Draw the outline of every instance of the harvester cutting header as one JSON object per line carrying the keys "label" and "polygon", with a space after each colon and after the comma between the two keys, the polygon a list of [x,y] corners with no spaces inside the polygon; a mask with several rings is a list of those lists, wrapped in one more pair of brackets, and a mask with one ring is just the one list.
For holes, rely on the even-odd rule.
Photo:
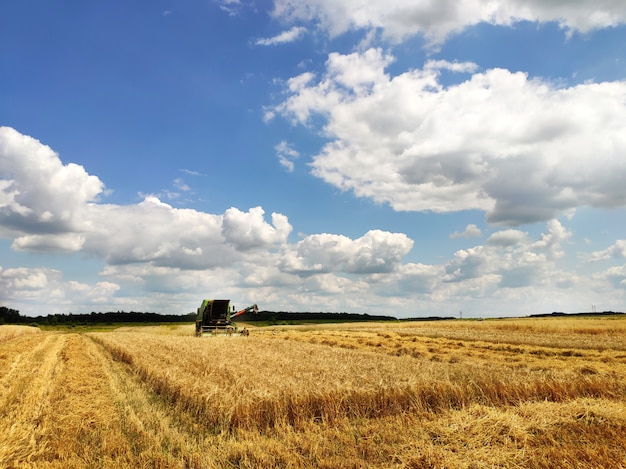
{"label": "harvester cutting header", "polygon": [[[252,311],[256,314],[258,312],[258,308],[256,304],[250,306],[239,311],[231,310],[230,304],[230,300],[209,300],[205,299],[197,310],[196,327],[196,336],[202,336],[203,333],[208,332],[214,334],[221,332],[229,334],[237,332],[237,328],[232,319],[245,313]],[[247,328],[243,332],[247,332]]]}

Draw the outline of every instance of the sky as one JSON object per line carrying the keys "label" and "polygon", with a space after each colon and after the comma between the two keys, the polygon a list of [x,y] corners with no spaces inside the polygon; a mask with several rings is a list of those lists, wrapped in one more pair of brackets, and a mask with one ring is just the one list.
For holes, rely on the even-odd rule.
{"label": "sky", "polygon": [[448,316],[468,318],[522,316],[544,312],[626,311],[626,3],[622,0],[179,0],[95,1],[0,0],[0,303],[28,316],[115,311],[136,311],[178,314],[194,312],[204,298],[230,299],[239,308],[256,303],[261,310],[342,312],[407,317]]}

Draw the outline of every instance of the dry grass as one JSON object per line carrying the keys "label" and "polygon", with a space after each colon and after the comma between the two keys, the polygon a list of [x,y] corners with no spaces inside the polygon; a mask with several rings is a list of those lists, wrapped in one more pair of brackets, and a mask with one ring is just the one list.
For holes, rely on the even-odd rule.
{"label": "dry grass", "polygon": [[401,325],[345,325],[255,329],[250,337],[193,337],[193,327],[133,328],[85,335],[47,333],[20,335],[0,343],[0,467],[163,467],[220,468],[224,467],[345,468],[364,467],[445,468],[571,468],[626,467],[626,354],[622,346],[605,344],[624,333],[623,323],[547,322],[524,320]]}
{"label": "dry grass", "polygon": [[[602,364],[602,368],[580,363],[580,367],[512,366],[497,361],[443,360],[447,352],[440,350],[429,359],[423,359],[420,353],[403,353],[392,356],[386,353],[337,347],[337,341],[329,340],[314,344],[279,338],[252,337],[247,339],[222,337],[200,340],[194,338],[136,333],[92,334],[118,359],[127,363],[161,395],[167,396],[185,409],[202,417],[203,421],[217,431],[229,431],[235,428],[257,430],[287,424],[298,427],[311,420],[331,424],[344,418],[362,418],[381,417],[411,412],[434,412],[465,407],[473,403],[496,406],[517,404],[529,400],[559,401],[588,396],[618,398],[625,392],[624,382]],[[491,355],[497,357],[501,353],[497,351]],[[228,357],[242,357],[234,361]]]}
{"label": "dry grass", "polygon": [[345,324],[338,327],[332,324],[313,326],[277,326],[266,332],[268,334],[274,331],[285,332],[303,332],[312,331],[328,334],[361,334],[365,336],[380,335],[395,335],[411,339],[415,337],[444,338],[453,340],[489,342],[513,345],[518,344],[557,348],[626,350],[626,316],[589,317],[523,318],[490,320],[458,320],[370,323]]}
{"label": "dry grass", "polygon": [[18,325],[0,325],[0,343],[10,340],[21,335],[28,334],[39,333],[41,329],[34,327]]}

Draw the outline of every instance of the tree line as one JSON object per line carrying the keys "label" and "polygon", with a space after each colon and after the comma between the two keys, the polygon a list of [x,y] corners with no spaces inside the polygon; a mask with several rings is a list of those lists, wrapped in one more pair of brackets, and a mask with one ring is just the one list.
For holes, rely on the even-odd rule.
{"label": "tree line", "polygon": [[5,306],[0,306],[0,324],[22,324],[45,325],[85,325],[102,324],[125,323],[187,323],[194,322],[196,317],[196,313],[190,313],[182,315],[166,314],[160,314],[152,312],[136,312],[132,311],[128,312],[121,311],[113,312],[94,312],[83,314],[51,314],[46,316],[28,317],[20,315],[19,311]]}
{"label": "tree line", "polygon": [[[85,314],[52,314],[45,316],[31,317],[21,316],[19,311],[5,306],[0,306],[0,324],[64,325],[87,325],[127,323],[193,323],[196,319],[196,313],[191,313],[178,315],[170,314],[161,314],[150,312],[119,311],[115,312],[93,312]],[[260,322],[270,324],[308,322],[345,322],[368,321],[397,321],[397,318],[390,316],[349,313],[315,312],[286,312],[260,311],[256,314],[247,313],[237,317],[236,322]]]}
{"label": "tree line", "polygon": [[[0,306],[0,325],[5,324],[58,325],[102,325],[122,323],[192,323],[196,321],[197,314],[193,312],[185,314],[162,314],[151,312],[120,311],[114,312],[94,312],[82,314],[51,314],[46,316],[30,317],[20,315],[19,311],[5,306]],[[304,323],[335,322],[399,321],[396,317],[388,315],[376,315],[341,312],[302,312],[268,311],[264,310],[257,313],[248,312],[236,318],[236,322],[255,322],[272,325]],[[402,321],[414,321],[456,319],[452,317],[431,316],[427,317],[405,319]]]}
{"label": "tree line", "polygon": [[387,321],[397,321],[397,318],[385,315],[374,315],[353,313],[341,312],[286,312],[260,311],[256,314],[249,312],[243,314],[235,319],[236,321],[247,322],[260,322],[272,324],[307,322],[335,322],[339,323],[346,322]]}

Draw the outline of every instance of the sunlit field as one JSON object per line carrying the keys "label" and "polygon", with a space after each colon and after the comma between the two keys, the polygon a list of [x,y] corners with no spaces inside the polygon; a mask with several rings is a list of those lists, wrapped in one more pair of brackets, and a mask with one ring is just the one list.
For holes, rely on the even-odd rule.
{"label": "sunlit field", "polygon": [[0,328],[0,343],[10,340],[24,334],[40,333],[39,328],[32,327],[19,325],[2,325]]}
{"label": "sunlit field", "polygon": [[25,467],[336,468],[558,468],[626,468],[626,318],[618,317],[580,317],[281,326],[251,329],[250,337],[220,336],[194,337],[193,326],[124,327],[108,332],[18,332],[11,326],[0,326],[0,467]]}

